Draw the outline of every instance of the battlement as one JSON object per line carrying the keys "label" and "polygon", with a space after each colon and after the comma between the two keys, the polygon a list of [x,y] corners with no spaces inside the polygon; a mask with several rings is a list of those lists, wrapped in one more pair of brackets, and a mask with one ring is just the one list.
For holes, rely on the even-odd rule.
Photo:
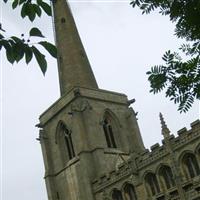
{"label": "battlement", "polygon": [[[106,174],[103,174],[99,177],[93,181],[92,182],[94,192],[97,192],[110,185],[120,180],[125,177],[129,176],[132,173],[134,173],[134,169],[131,167],[134,165],[132,165],[130,160],[126,161],[128,162],[124,162],[122,163],[115,169]],[[135,172],[136,174],[136,169]]]}
{"label": "battlement", "polygon": [[170,143],[171,147],[173,150],[174,151],[189,143],[198,138],[200,138],[200,120],[198,119],[190,124],[191,128],[190,130],[187,130],[185,127],[179,130],[178,129],[177,135],[179,136],[175,137],[173,134],[168,137],[167,139],[163,139],[162,141],[162,145],[160,146],[159,142],[155,144],[150,147],[151,151],[147,150],[141,154],[139,156],[137,160],[137,165],[138,169],[145,167],[145,166],[150,164],[155,161],[161,159],[169,154],[166,144],[167,140]]}
{"label": "battlement", "polygon": [[183,146],[185,146],[194,140],[195,140],[200,137],[200,120],[197,120],[192,123],[191,124],[191,129],[187,130],[185,127],[181,129],[177,132],[177,138],[173,135],[171,135],[167,138],[162,140],[162,146],[158,143],[155,144],[150,147],[150,150],[148,149],[139,154],[136,158],[136,168],[134,168],[135,165],[133,165],[132,160],[128,160],[128,161],[121,164],[114,170],[107,174],[104,174],[96,179],[92,182],[94,192],[97,192],[106,187],[118,181],[123,178],[127,177],[131,174],[137,174],[138,171],[148,166],[153,163],[163,159],[163,157],[170,155],[168,154],[170,153],[166,144],[167,140],[171,147],[173,151],[175,151]]}

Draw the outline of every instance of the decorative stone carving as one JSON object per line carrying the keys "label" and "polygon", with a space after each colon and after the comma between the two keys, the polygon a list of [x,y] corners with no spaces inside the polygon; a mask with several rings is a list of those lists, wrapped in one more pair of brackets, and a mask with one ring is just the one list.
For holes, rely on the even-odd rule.
{"label": "decorative stone carving", "polygon": [[108,194],[104,191],[102,193],[102,199],[105,200],[110,200],[110,198]]}
{"label": "decorative stone carving", "polygon": [[73,93],[74,91],[74,96],[80,96],[81,94],[79,88],[78,88],[74,89]]}
{"label": "decorative stone carving", "polygon": [[71,106],[72,113],[73,112],[83,112],[88,109],[91,110],[92,108],[88,101],[84,99],[82,99],[75,101]]}

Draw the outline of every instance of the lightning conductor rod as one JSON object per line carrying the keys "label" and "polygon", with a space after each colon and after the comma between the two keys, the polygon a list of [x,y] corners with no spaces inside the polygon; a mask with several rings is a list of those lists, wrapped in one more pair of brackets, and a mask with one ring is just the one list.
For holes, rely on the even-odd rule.
{"label": "lightning conductor rod", "polygon": [[61,96],[70,91],[73,87],[78,86],[90,88],[98,89],[98,86],[85,51],[82,43],[73,17],[68,2],[65,0],[52,0],[53,16],[55,36],[56,43],[58,54],[58,66],[59,80]]}

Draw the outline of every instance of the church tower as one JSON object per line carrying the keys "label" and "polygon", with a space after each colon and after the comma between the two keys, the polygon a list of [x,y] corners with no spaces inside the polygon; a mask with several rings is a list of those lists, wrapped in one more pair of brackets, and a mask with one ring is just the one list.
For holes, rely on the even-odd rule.
{"label": "church tower", "polygon": [[92,182],[105,174],[117,169],[122,163],[144,151],[144,147],[134,111],[130,106],[133,100],[128,100],[126,95],[119,93],[99,89],[83,46],[79,35],[69,6],[66,0],[54,0],[52,4],[54,19],[56,38],[56,43],[58,51],[58,67],[61,97],[40,116],[40,122],[38,126],[40,129],[40,133],[39,137],[42,149],[45,167],[45,179],[49,200],[92,200],[96,199],[93,192],[92,186]]}

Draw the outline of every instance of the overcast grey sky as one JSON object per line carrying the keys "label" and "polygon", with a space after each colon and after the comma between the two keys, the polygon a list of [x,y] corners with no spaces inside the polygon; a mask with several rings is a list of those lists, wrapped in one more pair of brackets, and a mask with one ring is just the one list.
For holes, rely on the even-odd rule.
{"label": "overcast grey sky", "polygon": [[[138,120],[142,136],[146,147],[148,148],[155,143],[161,141],[162,137],[160,131],[159,112],[163,113],[169,128],[174,135],[179,130],[185,126],[189,129],[189,124],[199,117],[199,103],[196,101],[191,110],[186,114],[180,114],[176,111],[177,107],[162,95],[154,95],[149,93],[149,85],[145,72],[153,65],[162,63],[161,57],[167,49],[176,50],[183,41],[177,39],[173,34],[174,26],[167,17],[163,17],[157,14],[146,15],[142,16],[140,11],[131,8],[128,1],[71,1],[71,5],[74,16],[86,50],[100,88],[127,94],[129,99],[135,98],[136,102],[133,106],[134,110],[138,112]],[[2,155],[3,169],[3,200],[47,200],[45,187],[43,178],[44,170],[40,145],[35,139],[38,135],[38,131],[35,126],[38,122],[39,115],[50,106],[53,102],[59,98],[59,91],[56,61],[47,55],[48,61],[48,71],[44,78],[41,72],[35,61],[28,66],[23,62],[13,66],[8,63],[4,53],[1,53],[1,87],[2,111],[1,126],[3,151]],[[16,34],[19,36],[27,31],[34,26],[38,26],[49,39],[53,42],[52,19],[45,17],[41,20],[36,20],[33,25],[27,20],[21,20],[19,16],[19,10],[13,11],[10,3],[5,5],[1,0],[0,7],[1,21],[8,34]]]}

